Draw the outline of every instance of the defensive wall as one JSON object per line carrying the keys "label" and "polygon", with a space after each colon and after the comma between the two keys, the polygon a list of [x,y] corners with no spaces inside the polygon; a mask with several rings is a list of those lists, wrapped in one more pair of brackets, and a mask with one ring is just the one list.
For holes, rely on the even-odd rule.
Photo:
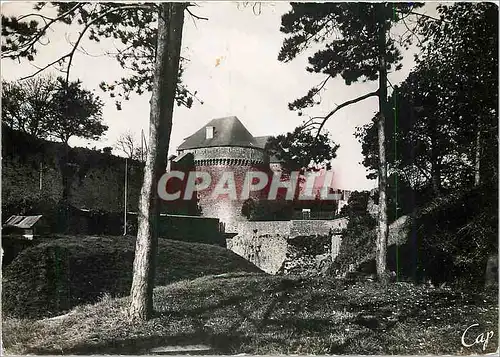
{"label": "defensive wall", "polygon": [[[19,214],[18,210],[33,202],[42,201],[56,203],[62,198],[63,186],[63,170],[69,181],[69,203],[76,207],[111,212],[123,212],[124,202],[125,159],[120,157],[84,148],[66,148],[60,143],[42,140],[11,130],[3,126],[2,131],[2,210],[4,215],[11,214]],[[143,164],[134,160],[128,160],[128,210],[137,210],[138,200],[142,183],[143,173]]]}
{"label": "defensive wall", "polygon": [[[126,164],[124,158],[84,148],[66,148],[60,143],[38,139],[2,126],[2,214],[4,222],[10,215],[28,215],[41,214],[48,219],[51,227],[51,233],[119,235],[123,234],[124,217],[125,171]],[[170,213],[160,218],[160,235],[167,238],[225,246],[225,240],[220,233],[219,219],[213,218],[204,218],[182,215],[182,211],[191,207],[177,205],[169,207],[165,203],[161,211]],[[127,192],[128,234],[135,234],[137,227],[137,219],[133,212],[137,212],[140,192],[143,179],[143,164],[135,160],[128,160],[127,166],[128,172]],[[58,202],[62,199],[64,166],[70,183],[68,199],[70,206],[64,213],[59,211]],[[65,224],[55,224],[61,219],[65,219]]]}
{"label": "defensive wall", "polygon": [[332,220],[306,220],[272,221],[238,222],[237,235],[227,240],[227,247],[239,255],[250,261],[266,272],[272,274],[279,272],[286,260],[289,253],[290,245],[291,240],[301,237],[307,237],[311,239],[319,237],[329,237],[329,245],[326,252],[333,261],[338,253],[341,241],[340,231],[346,227],[347,223],[347,218],[340,218]]}

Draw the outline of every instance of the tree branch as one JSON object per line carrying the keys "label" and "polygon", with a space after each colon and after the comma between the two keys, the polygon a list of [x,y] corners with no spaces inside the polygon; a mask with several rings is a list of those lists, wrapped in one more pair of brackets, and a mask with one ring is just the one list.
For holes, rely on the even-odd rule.
{"label": "tree branch", "polygon": [[208,18],[199,16],[194,14],[186,7],[185,11],[186,10],[193,18],[200,20],[208,20]]}
{"label": "tree branch", "polygon": [[[70,52],[60,57],[56,60],[43,67],[34,73],[30,75],[24,77],[19,80],[21,80],[33,77],[41,72],[46,69],[57,63],[69,58],[66,72],[66,83],[69,83],[69,78],[70,70],[74,55],[84,35],[91,25],[92,25],[106,16],[114,12],[125,10],[149,10],[153,9],[152,7],[143,5],[127,5],[122,7],[112,8],[100,14],[100,15],[88,22],[80,33],[76,42],[71,46],[73,46]],[[45,26],[43,32],[45,32],[52,23],[66,15],[77,8],[77,5],[70,10],[52,21],[49,26]],[[37,40],[33,41],[29,41],[34,44]],[[39,36],[35,36],[35,38],[39,38]]]}
{"label": "tree branch", "polygon": [[416,34],[414,29],[410,29],[405,20],[405,18],[402,19],[402,20],[407,30],[408,31],[416,38],[420,46],[422,46],[422,43],[418,35]]}
{"label": "tree branch", "polygon": [[20,81],[28,79],[34,77],[46,69],[54,65],[55,64],[65,60],[69,55],[70,54],[67,54],[51,62],[45,66],[40,68],[35,72],[31,74],[26,76],[19,79]]}
{"label": "tree branch", "polygon": [[305,122],[300,126],[301,130],[312,130],[315,126],[319,126],[321,124],[318,122],[314,122],[314,118],[312,118]]}
{"label": "tree branch", "polygon": [[[333,78],[332,75],[329,75],[321,83],[316,86],[314,86],[309,90],[307,94],[302,97],[295,100],[295,101],[288,104],[290,110],[299,110],[309,106],[310,103],[306,102],[310,100],[312,101],[314,96],[318,95],[320,98],[319,97],[319,102],[323,101],[322,100],[320,93],[319,95],[320,92],[325,86],[329,79]],[[303,104],[300,104],[301,100],[302,101],[307,101]]]}
{"label": "tree branch", "polygon": [[[364,95],[351,100],[345,102],[339,105],[332,111],[322,118],[322,121],[318,129],[318,130],[316,137],[317,139],[323,127],[328,119],[341,109],[349,105],[356,103],[373,96],[378,96],[379,92],[378,89],[377,91],[371,92]],[[315,118],[312,119],[320,118],[322,117],[317,117]]]}
{"label": "tree branch", "polygon": [[402,14],[410,14],[418,16],[423,17],[437,21],[440,21],[449,22],[443,19],[436,18],[429,15],[416,12],[412,11],[406,12],[399,10],[393,10],[396,12]]}
{"label": "tree branch", "polygon": [[304,51],[307,47],[308,44],[311,39],[320,34],[320,32],[324,30],[327,25],[332,21],[332,18],[328,17],[327,20],[324,21],[317,30],[318,31],[313,31],[313,33],[302,41],[302,48],[300,51],[300,52]]}
{"label": "tree branch", "polygon": [[429,172],[424,170],[423,168],[416,164],[413,165],[423,174],[424,178],[425,176],[429,181],[431,178],[430,174]]}
{"label": "tree branch", "polygon": [[32,17],[35,16],[40,17],[43,21],[44,19],[44,23],[46,26],[48,22],[53,21],[56,19],[43,15],[34,13],[30,13],[22,16],[18,18],[17,17],[17,21],[20,21],[28,17]]}
{"label": "tree branch", "polygon": [[101,14],[87,23],[83,30],[81,32],[78,38],[69,54],[69,58],[68,67],[66,78],[66,83],[70,82],[69,81],[69,77],[70,69],[73,59],[75,53],[83,36],[90,26],[96,22],[100,20],[109,14],[115,12],[125,10],[132,10],[130,9],[139,10],[145,10],[143,9],[151,10],[151,6],[137,5],[127,5],[117,8],[113,8],[106,11]]}
{"label": "tree branch", "polygon": [[317,86],[317,90],[311,95],[313,96],[317,94],[324,88],[326,84],[329,80],[330,79],[332,78],[332,75],[328,75],[326,79]]}
{"label": "tree branch", "polygon": [[[35,45],[35,43],[39,41],[43,35],[44,35],[51,25],[58,21],[62,19],[84,5],[84,3],[79,3],[74,6],[69,10],[65,12],[59,16],[46,21],[44,27],[29,41],[18,49],[16,51],[20,53],[27,50]],[[5,51],[2,57],[4,57],[4,54],[8,54],[14,51]]]}

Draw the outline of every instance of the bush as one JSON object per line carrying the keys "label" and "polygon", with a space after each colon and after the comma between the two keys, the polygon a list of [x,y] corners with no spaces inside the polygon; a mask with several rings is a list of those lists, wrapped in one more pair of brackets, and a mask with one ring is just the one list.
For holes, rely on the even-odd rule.
{"label": "bush", "polygon": [[[415,219],[414,228],[417,238],[418,258],[423,262],[419,265],[435,267],[434,271],[427,269],[425,275],[443,280],[458,280],[466,284],[477,283],[482,284],[487,260],[490,254],[495,254],[498,250],[498,205],[496,188],[482,186],[463,192],[457,192],[442,198],[435,199],[427,208],[418,212]],[[448,272],[447,276],[443,276],[442,272]]]}
{"label": "bush", "polygon": [[355,266],[364,261],[371,254],[375,251],[375,245],[376,233],[374,229],[377,221],[367,213],[366,213],[356,217],[350,218],[346,228],[342,233],[342,239],[339,252],[332,267],[336,272],[343,273],[348,272],[351,266]]}
{"label": "bush", "polygon": [[[498,206],[496,189],[483,186],[465,191],[456,192],[443,197],[435,198],[423,208],[413,213],[412,226],[409,230],[410,234],[406,238],[406,243],[398,246],[394,245],[388,247],[387,258],[387,268],[397,273],[400,278],[410,278],[419,282],[430,280],[435,283],[450,282],[473,286],[483,285],[487,258],[498,251]],[[359,271],[373,273],[375,269],[374,257],[376,233],[374,219],[362,211],[362,206],[358,203],[346,211],[352,212],[347,227],[342,234],[342,242],[334,266],[341,274],[353,266]]]}
{"label": "bush", "polygon": [[264,199],[260,200],[256,200],[249,198],[243,204],[241,212],[243,216],[247,217],[250,221],[289,220],[293,218],[293,202],[284,200],[270,200]]}

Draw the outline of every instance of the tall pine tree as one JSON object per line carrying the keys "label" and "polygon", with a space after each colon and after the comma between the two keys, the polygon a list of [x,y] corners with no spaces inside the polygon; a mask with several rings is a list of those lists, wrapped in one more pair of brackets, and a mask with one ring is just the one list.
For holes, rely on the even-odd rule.
{"label": "tall pine tree", "polygon": [[[487,183],[496,187],[498,148],[498,61],[491,60],[498,57],[498,8],[492,3],[458,3],[451,5],[438,6],[439,19],[422,21],[419,31],[421,39],[421,51],[417,59],[417,64],[404,82],[394,91],[390,100],[397,122],[387,121],[385,131],[388,138],[388,150],[389,170],[402,176],[422,195],[424,190],[434,196]],[[372,124],[359,128],[357,135],[363,144],[364,164],[372,173],[377,171],[376,129]]]}
{"label": "tall pine tree", "polygon": [[[166,166],[166,154],[169,146],[172,121],[173,107],[176,100],[179,105],[192,106],[192,96],[188,89],[179,82],[180,68],[180,56],[184,11],[199,19],[201,18],[191,13],[189,3],[122,3],[58,2],[50,4],[54,7],[56,14],[52,17],[40,13],[49,3],[39,3],[34,6],[34,12],[17,18],[2,17],[2,58],[34,60],[38,49],[44,42],[55,24],[63,23],[80,27],[79,35],[64,55],[34,72],[32,76],[54,66],[60,66],[66,73],[66,82],[69,83],[70,71],[75,55],[84,37],[97,42],[107,38],[119,39],[124,45],[118,51],[116,58],[123,68],[132,70],[132,75],[110,84],[103,83],[101,87],[122,99],[127,99],[132,91],[141,94],[147,91],[152,91],[150,118],[150,133],[147,157],[139,207],[139,227],[131,293],[132,299],[129,312],[131,320],[145,320],[153,314],[152,295],[154,284],[155,259],[158,233],[158,206],[157,183]],[[117,107],[121,108],[121,100],[117,100]],[[39,24],[36,19],[44,23]]]}
{"label": "tall pine tree", "polygon": [[304,96],[289,104],[290,110],[299,110],[317,104],[316,96],[326,85],[329,80],[338,76],[342,77],[347,85],[357,81],[378,81],[379,87],[377,91],[362,95],[339,105],[317,122],[318,135],[328,119],[341,109],[376,95],[379,102],[379,112],[375,120],[378,130],[378,160],[379,203],[378,232],[376,246],[376,257],[377,275],[380,280],[386,280],[386,253],[388,233],[386,186],[387,185],[386,148],[384,133],[385,121],[388,114],[387,91],[387,71],[400,69],[402,57],[400,47],[407,47],[411,42],[412,36],[401,37],[397,39],[390,37],[391,27],[400,22],[406,24],[405,19],[409,16],[417,15],[414,10],[423,5],[415,3],[292,3],[292,10],[282,17],[281,31],[288,35],[283,44],[278,57],[279,61],[288,62],[313,44],[320,44],[324,46],[308,59],[309,65],[306,71],[325,74],[327,79],[318,86],[313,88]]}

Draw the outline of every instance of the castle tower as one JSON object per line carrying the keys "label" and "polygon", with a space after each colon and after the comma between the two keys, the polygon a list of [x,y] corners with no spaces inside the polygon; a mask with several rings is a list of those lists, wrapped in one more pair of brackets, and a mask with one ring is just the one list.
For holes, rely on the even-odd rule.
{"label": "castle tower", "polygon": [[[259,171],[269,173],[269,157],[263,149],[268,137],[253,137],[237,117],[233,116],[212,120],[184,141],[177,149],[180,156],[190,152],[193,156],[195,170],[207,173],[211,179],[210,187],[197,193],[202,216],[219,218],[223,222],[230,225],[244,219],[241,213],[243,201],[241,195],[247,173],[251,171]],[[214,197],[214,190],[222,178],[229,178],[230,183],[233,176],[235,185],[237,199],[226,194]],[[264,191],[250,192],[250,198],[260,199]]]}

